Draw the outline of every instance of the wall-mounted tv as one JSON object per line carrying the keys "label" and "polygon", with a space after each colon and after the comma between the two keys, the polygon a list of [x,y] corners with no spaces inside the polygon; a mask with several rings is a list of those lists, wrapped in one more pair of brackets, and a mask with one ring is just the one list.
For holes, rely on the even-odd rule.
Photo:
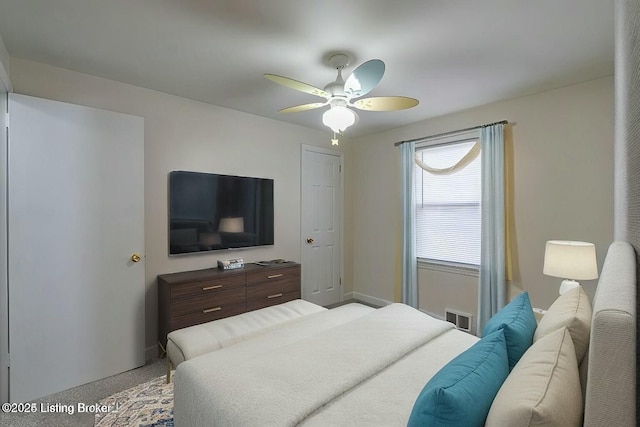
{"label": "wall-mounted tv", "polygon": [[169,255],[268,245],[274,245],[274,200],[273,193],[274,183],[272,179],[257,178],[182,171],[171,171],[169,175]]}

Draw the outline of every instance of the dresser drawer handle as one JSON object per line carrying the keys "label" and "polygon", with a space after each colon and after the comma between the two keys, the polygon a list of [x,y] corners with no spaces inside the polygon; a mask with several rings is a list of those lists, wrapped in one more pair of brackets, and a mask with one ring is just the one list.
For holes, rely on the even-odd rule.
{"label": "dresser drawer handle", "polygon": [[202,311],[204,314],[212,312],[219,311],[221,310],[221,307],[216,307],[212,308],[206,309]]}
{"label": "dresser drawer handle", "polygon": [[215,285],[213,286],[203,287],[202,290],[205,291],[221,288],[222,288],[223,285]]}
{"label": "dresser drawer handle", "polygon": [[275,298],[281,297],[284,295],[281,293],[277,293],[279,294],[270,295],[266,298],[270,299]]}
{"label": "dresser drawer handle", "polygon": [[283,274],[274,274],[276,275],[270,275],[266,277],[269,279],[278,278],[283,276]]}

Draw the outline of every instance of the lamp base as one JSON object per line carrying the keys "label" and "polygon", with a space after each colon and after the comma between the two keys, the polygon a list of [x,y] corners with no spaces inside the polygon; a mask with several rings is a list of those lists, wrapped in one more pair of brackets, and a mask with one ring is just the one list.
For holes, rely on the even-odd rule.
{"label": "lamp base", "polygon": [[572,289],[580,286],[580,283],[574,280],[566,279],[562,281],[562,282],[559,289],[559,294],[561,295]]}

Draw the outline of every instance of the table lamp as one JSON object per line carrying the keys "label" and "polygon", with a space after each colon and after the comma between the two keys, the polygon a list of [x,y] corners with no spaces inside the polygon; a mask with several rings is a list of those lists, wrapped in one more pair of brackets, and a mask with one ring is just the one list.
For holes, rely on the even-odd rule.
{"label": "table lamp", "polygon": [[580,286],[581,284],[575,280],[590,280],[598,278],[598,274],[595,249],[595,245],[592,243],[576,241],[570,241],[552,240],[546,242],[543,273],[549,276],[563,278],[559,291],[561,295],[573,288]]}

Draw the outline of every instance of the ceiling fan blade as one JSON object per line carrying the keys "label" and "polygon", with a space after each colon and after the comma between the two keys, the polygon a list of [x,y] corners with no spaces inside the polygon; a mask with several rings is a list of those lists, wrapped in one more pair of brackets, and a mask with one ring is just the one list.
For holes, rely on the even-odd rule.
{"label": "ceiling fan blade", "polygon": [[374,97],[366,98],[355,101],[352,105],[356,108],[367,111],[390,111],[408,109],[416,106],[420,103],[417,99],[399,96],[387,96],[385,97]]}
{"label": "ceiling fan blade", "polygon": [[373,59],[362,64],[355,69],[346,81],[344,85],[344,93],[349,98],[355,98],[363,96],[368,93],[377,85],[384,75],[385,70],[385,66],[384,62],[378,59]]}
{"label": "ceiling fan blade", "polygon": [[319,108],[327,104],[326,102],[320,102],[316,103],[312,103],[294,106],[282,109],[277,112],[284,113],[288,113],[305,111],[314,109]]}
{"label": "ceiling fan blade", "polygon": [[313,86],[296,80],[281,76],[272,74],[264,74],[264,77],[274,82],[279,84],[296,90],[325,98],[329,98],[331,96],[323,90]]}

